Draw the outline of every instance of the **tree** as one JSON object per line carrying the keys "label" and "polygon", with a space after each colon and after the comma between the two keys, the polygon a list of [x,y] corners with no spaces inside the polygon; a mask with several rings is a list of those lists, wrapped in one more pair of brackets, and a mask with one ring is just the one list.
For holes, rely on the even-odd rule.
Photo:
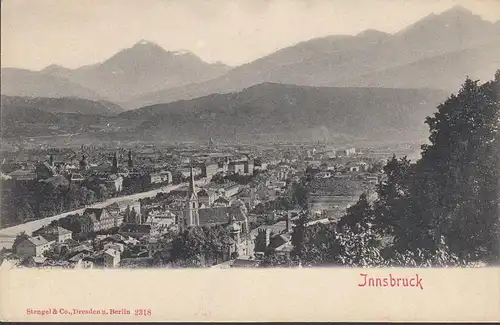
{"label": "tree", "polygon": [[303,209],[307,209],[308,203],[308,191],[306,187],[301,183],[297,183],[293,184],[292,191],[293,191],[292,198],[293,202],[300,206]]}
{"label": "tree", "polygon": [[222,173],[218,172],[219,173],[214,174],[211,179],[211,182],[218,184],[222,184],[226,181]]}
{"label": "tree", "polygon": [[17,234],[12,246],[15,251],[17,246],[17,245],[24,240],[29,239],[29,236],[24,231],[18,234]]}
{"label": "tree", "polygon": [[434,242],[438,244],[442,235],[447,238],[451,249],[463,258],[477,259],[498,257],[498,243],[499,227],[498,212],[500,199],[499,190],[499,126],[499,103],[500,75],[498,71],[494,81],[480,85],[468,78],[457,95],[453,95],[438,107],[438,112],[432,117],[427,118],[426,122],[429,126],[431,134],[429,138],[430,144],[423,147],[422,158],[417,164],[417,172],[421,178],[415,181],[414,193],[416,214],[433,229]]}
{"label": "tree", "polygon": [[347,228],[357,233],[365,231],[369,226],[373,225],[373,212],[370,204],[368,201],[366,193],[363,193],[356,204],[348,208],[345,214],[338,223],[338,227],[341,231]]}
{"label": "tree", "polygon": [[[412,266],[438,266],[463,265],[480,260],[493,261],[499,258],[500,213],[500,71],[497,71],[494,81],[483,84],[467,79],[457,95],[453,95],[438,107],[438,113],[426,120],[431,132],[429,145],[422,146],[422,158],[414,165],[405,158],[399,159],[393,157],[384,168],[385,179],[377,187],[378,198],[372,208],[365,197],[360,197],[359,202],[348,210],[346,215],[337,226],[316,224],[308,227],[303,219],[294,229],[292,240],[295,255],[308,265],[341,264],[355,266],[385,266],[389,265]],[[382,245],[382,239],[389,239],[394,236],[394,241]]]}
{"label": "tree", "polygon": [[231,245],[231,239],[225,225],[217,225],[210,227],[194,227],[182,232],[173,238],[172,243],[172,248],[171,261],[183,266],[194,267],[202,267],[211,265],[219,262],[225,257],[224,253],[228,251],[229,245]]}

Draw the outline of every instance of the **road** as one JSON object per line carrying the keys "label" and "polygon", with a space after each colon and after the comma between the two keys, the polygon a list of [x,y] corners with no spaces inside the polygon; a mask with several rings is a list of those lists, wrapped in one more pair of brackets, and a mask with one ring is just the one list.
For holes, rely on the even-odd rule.
{"label": "road", "polygon": [[[10,249],[18,233],[25,232],[29,235],[34,231],[42,227],[51,223],[52,221],[60,219],[70,214],[82,214],[85,208],[71,211],[42,219],[32,221],[11,227],[2,229],[0,229],[0,249],[5,248]],[[130,195],[112,198],[102,202],[100,202],[88,207],[94,207],[99,208],[116,202],[132,200],[137,200],[148,197],[154,197],[160,192],[167,193],[180,187],[187,184],[185,182],[177,185],[171,185],[145,192],[138,193]],[[206,183],[206,180],[196,181],[197,185]]]}

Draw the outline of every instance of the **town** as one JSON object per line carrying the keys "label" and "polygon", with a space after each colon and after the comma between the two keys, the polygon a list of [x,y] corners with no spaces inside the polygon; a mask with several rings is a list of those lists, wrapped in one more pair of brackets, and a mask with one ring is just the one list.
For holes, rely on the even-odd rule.
{"label": "town", "polygon": [[412,144],[374,148],[337,147],[326,143],[303,144],[221,145],[210,139],[206,145],[187,144],[163,147],[147,144],[127,148],[87,146],[76,148],[51,148],[44,146],[4,152],[1,167],[2,228],[0,232],[2,243],[2,264],[20,267],[80,268],[195,267],[264,267],[269,256],[290,256],[293,246],[291,242],[292,229],[301,216],[307,216],[307,225],[335,223],[343,217],[348,209],[364,194],[371,200],[376,200],[376,187],[382,177],[384,164],[395,154],[404,157],[417,149]]}

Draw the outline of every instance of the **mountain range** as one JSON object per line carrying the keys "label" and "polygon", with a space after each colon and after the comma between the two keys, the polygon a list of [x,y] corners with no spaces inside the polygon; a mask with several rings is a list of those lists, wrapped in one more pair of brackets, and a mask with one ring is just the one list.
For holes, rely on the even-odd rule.
{"label": "mountain range", "polygon": [[451,92],[456,92],[467,76],[474,79],[489,80],[500,67],[500,22],[491,23],[461,7],[455,7],[441,14],[432,14],[394,34],[369,29],[356,35],[336,35],[304,41],[238,67],[207,63],[188,51],[168,51],[153,43],[144,40],[100,63],[73,69],[52,65],[40,71],[6,68],[2,69],[2,103],[2,136],[11,138],[62,135],[93,137],[91,141],[136,139],[156,141],[202,141],[212,137],[217,140],[311,140],[338,139],[343,137],[378,140],[389,139],[421,140],[427,135],[427,128],[423,122]]}
{"label": "mountain range", "polygon": [[285,48],[246,64],[233,68],[220,63],[212,64],[205,62],[189,51],[167,51],[156,44],[142,40],[130,48],[121,51],[103,62],[74,69],[53,65],[39,71],[6,68],[2,70],[2,94],[18,96],[45,97],[78,97],[96,100],[105,99],[119,104],[127,110],[149,105],[199,97],[215,93],[226,93],[239,90],[264,82],[269,82],[313,86],[409,88],[431,88],[452,91],[458,88],[466,76],[477,79],[487,79],[500,65],[500,22],[494,23],[484,20],[463,7],[457,6],[440,14],[431,14],[393,35],[375,30],[367,30],[356,35],[335,35],[310,40]]}
{"label": "mountain range", "polygon": [[222,94],[212,94],[204,97],[150,106],[110,116],[52,113],[33,107],[4,107],[2,122],[8,136],[39,136],[61,134],[84,134],[102,139],[111,137],[122,140],[131,138],[152,141],[204,141],[211,137],[217,141],[292,140],[315,141],[329,139],[350,138],[379,140],[396,139],[420,140],[425,137],[427,129],[422,120],[433,112],[436,106],[446,98],[446,93],[438,90],[422,89],[351,88],[343,87],[315,87],[268,83],[262,83],[237,92]]}
{"label": "mountain range", "polygon": [[22,69],[2,68],[2,94],[14,96],[47,97],[80,97],[94,100],[99,99],[106,99],[117,103],[125,102],[142,94],[170,87],[178,86],[211,79],[220,76],[231,68],[221,63],[210,64],[203,61],[192,53],[188,51],[167,51],[152,42],[141,40],[130,48],[122,50],[103,62],[74,69],[70,69],[57,65],[51,65],[39,71],[33,71]]}
{"label": "mountain range", "polygon": [[456,7],[439,15],[432,14],[393,35],[373,30],[369,30],[354,36],[338,35],[310,40],[283,49],[257,60],[233,69],[221,77],[208,81],[146,94],[129,103],[129,107],[138,107],[147,104],[162,103],[180,99],[188,99],[210,94],[239,90],[263,82],[271,82],[313,86],[360,87],[432,88],[445,90],[449,92],[456,90],[467,76],[476,79],[488,79],[500,65],[500,23],[494,24],[484,20],[461,7]]}

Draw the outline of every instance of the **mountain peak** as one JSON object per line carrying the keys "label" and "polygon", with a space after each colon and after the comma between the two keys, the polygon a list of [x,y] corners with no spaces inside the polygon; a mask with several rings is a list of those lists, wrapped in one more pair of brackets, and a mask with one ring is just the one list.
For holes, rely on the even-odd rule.
{"label": "mountain peak", "polygon": [[390,35],[384,32],[373,29],[367,29],[357,34],[356,36],[361,37],[376,38],[381,37],[385,37]]}
{"label": "mountain peak", "polygon": [[475,15],[470,10],[460,5],[455,5],[449,9],[440,14],[443,15],[452,15],[457,16],[455,15],[466,16],[470,16]]}
{"label": "mountain peak", "polygon": [[164,48],[157,44],[153,42],[143,39],[136,43],[130,48],[129,49],[137,50],[141,51],[145,50],[149,51],[154,50],[152,51],[166,52]]}
{"label": "mountain peak", "polygon": [[170,52],[175,56],[183,55],[192,54],[189,50],[181,49],[182,50],[172,51]]}
{"label": "mountain peak", "polygon": [[157,44],[153,42],[143,39],[142,39],[136,43],[135,43],[134,47],[136,45],[150,45],[157,46]]}
{"label": "mountain peak", "polygon": [[61,65],[56,64],[52,64],[40,70],[40,72],[45,73],[49,73],[49,74],[53,73],[57,73],[66,71],[71,70]]}

